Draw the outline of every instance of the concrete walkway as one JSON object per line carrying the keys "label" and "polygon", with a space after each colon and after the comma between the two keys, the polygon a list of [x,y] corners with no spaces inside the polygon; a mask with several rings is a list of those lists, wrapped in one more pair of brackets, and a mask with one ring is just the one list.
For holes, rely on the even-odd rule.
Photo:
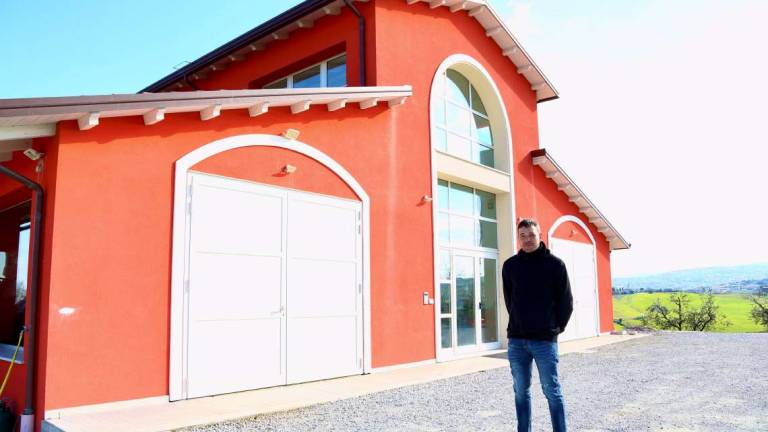
{"label": "concrete walkway", "polygon": [[[364,375],[208,397],[168,403],[166,398],[154,398],[140,402],[120,403],[89,407],[87,411],[76,409],[56,411],[44,424],[43,431],[83,432],[87,431],[140,432],[151,432],[172,430],[187,427],[300,408],[412,385],[508,366],[505,354],[500,352],[496,355],[469,358],[443,363],[436,363],[386,370]],[[595,348],[644,336],[640,335],[607,335],[598,337],[560,344],[560,355],[576,352],[589,352]]]}

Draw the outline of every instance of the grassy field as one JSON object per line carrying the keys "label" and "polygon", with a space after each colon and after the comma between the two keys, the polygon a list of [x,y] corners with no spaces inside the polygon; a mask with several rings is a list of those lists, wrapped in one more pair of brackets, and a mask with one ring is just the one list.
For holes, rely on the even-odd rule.
{"label": "grassy field", "polygon": [[[750,317],[751,304],[746,296],[737,294],[715,294],[715,301],[720,307],[720,311],[732,325],[724,329],[714,330],[720,332],[764,332],[765,328],[756,324]],[[662,298],[662,304],[668,304],[669,293],[637,293],[636,294],[618,295],[613,295],[614,319],[622,318],[625,325],[636,326],[640,325],[638,318],[657,298]],[[691,305],[696,306],[701,305],[703,294],[690,293]],[[621,327],[616,325],[617,330]]]}

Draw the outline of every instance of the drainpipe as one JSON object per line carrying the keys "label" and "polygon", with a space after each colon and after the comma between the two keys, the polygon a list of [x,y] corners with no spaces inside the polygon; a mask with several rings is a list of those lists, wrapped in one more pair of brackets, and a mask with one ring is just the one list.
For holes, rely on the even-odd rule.
{"label": "drainpipe", "polygon": [[26,367],[25,407],[22,413],[20,432],[34,432],[34,408],[36,336],[37,306],[37,296],[39,276],[38,264],[39,257],[40,234],[42,219],[42,213],[44,192],[39,184],[15,172],[0,164],[0,173],[5,175],[21,183],[34,192],[35,206],[31,235],[30,256],[30,279],[27,300],[30,312],[29,323],[27,330],[27,343],[24,352],[24,360]]}
{"label": "drainpipe", "polygon": [[359,59],[360,63],[359,70],[359,86],[365,86],[366,67],[365,64],[366,57],[365,40],[365,20],[363,16],[355,6],[353,5],[351,0],[344,0],[344,2],[358,18],[359,28]]}

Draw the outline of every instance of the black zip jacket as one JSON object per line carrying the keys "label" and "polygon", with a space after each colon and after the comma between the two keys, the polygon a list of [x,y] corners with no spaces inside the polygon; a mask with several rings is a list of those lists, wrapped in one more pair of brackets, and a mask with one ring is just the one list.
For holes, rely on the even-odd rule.
{"label": "black zip jacket", "polygon": [[542,241],[537,250],[527,253],[522,250],[504,262],[502,273],[505,304],[510,317],[507,332],[508,338],[517,338],[552,341],[557,341],[557,336],[564,331],[573,310],[573,300],[566,267],[562,260],[551,254]]}

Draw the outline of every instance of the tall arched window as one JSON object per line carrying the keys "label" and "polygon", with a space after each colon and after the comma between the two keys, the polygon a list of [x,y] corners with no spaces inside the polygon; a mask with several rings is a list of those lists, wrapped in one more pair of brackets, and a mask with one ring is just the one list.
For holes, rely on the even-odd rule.
{"label": "tall arched window", "polygon": [[438,78],[441,82],[437,86],[438,94],[433,95],[432,114],[434,129],[434,145],[436,149],[489,167],[495,167],[494,148],[494,142],[489,115],[479,93],[473,84],[463,75],[454,69],[449,68]]}
{"label": "tall arched window", "polygon": [[499,262],[514,253],[514,238],[513,233],[514,209],[511,132],[504,102],[490,74],[480,62],[464,54],[454,54],[445,59],[438,67],[433,78],[430,97],[430,121],[433,170],[433,208],[435,259],[435,322],[435,340],[438,362],[472,353],[498,349],[502,346],[502,325],[506,312],[503,305]]}

